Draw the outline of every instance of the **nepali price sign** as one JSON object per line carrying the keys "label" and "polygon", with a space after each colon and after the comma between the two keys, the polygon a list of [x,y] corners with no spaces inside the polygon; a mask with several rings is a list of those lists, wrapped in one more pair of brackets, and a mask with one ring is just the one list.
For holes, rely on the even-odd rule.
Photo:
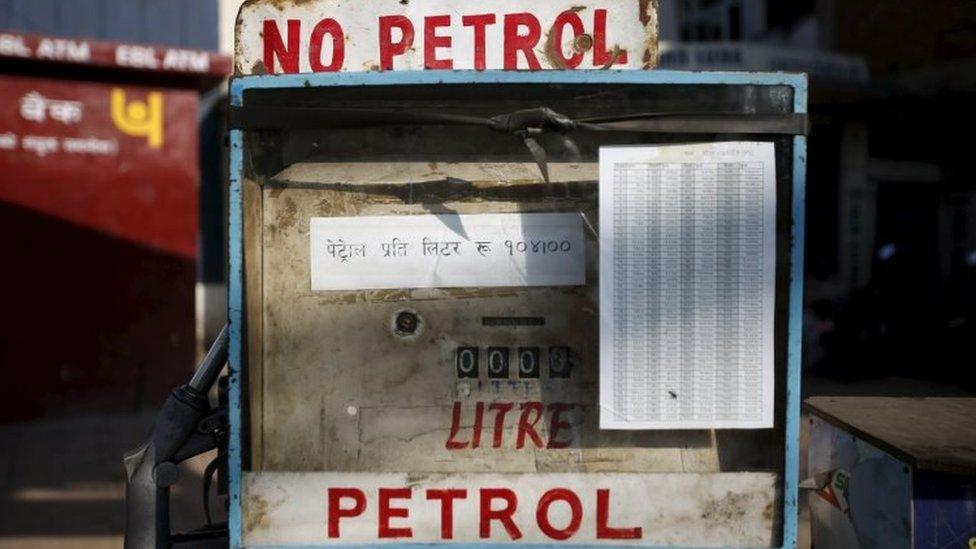
{"label": "nepali price sign", "polygon": [[406,70],[444,70],[649,69],[657,65],[657,3],[650,0],[560,0],[528,3],[511,0],[484,3],[443,0],[412,1],[384,0],[369,3],[368,8],[354,0],[307,1],[289,0],[258,0],[245,3],[238,17],[235,65],[237,75],[264,74]]}

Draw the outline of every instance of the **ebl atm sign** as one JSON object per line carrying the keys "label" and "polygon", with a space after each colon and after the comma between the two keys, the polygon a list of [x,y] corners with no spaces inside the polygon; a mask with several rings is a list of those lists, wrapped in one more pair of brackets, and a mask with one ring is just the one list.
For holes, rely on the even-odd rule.
{"label": "ebl atm sign", "polygon": [[[520,502],[518,492],[506,487],[484,488],[470,491],[464,488],[428,489],[416,494],[410,487],[379,488],[373,499],[377,509],[376,539],[413,539],[413,529],[409,526],[410,508],[402,504],[414,498],[425,500],[430,508],[426,513],[440,517],[440,540],[454,540],[454,505],[456,501],[474,498],[478,501],[477,537],[483,539],[498,539],[499,533],[513,541],[523,538],[523,528],[535,528],[550,540],[561,541],[570,540],[579,530],[585,517],[583,501],[573,489],[561,487],[548,489],[536,502]],[[363,489],[352,487],[330,487],[328,493],[327,531],[330,539],[342,538],[341,520],[362,516],[367,508],[367,495]],[[597,489],[595,515],[587,518],[593,521],[597,540],[641,540],[643,530],[641,526],[623,528],[610,525],[610,489]],[[532,505],[535,519],[532,524],[519,524],[515,518],[519,505]],[[558,506],[562,506],[559,520],[554,520],[551,513]]]}

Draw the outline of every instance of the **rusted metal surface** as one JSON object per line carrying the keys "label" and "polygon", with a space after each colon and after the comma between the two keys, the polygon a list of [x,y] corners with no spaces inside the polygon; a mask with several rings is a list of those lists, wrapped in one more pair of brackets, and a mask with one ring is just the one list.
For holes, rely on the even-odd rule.
{"label": "rusted metal surface", "polygon": [[361,3],[350,0],[251,0],[243,4],[236,23],[235,71],[238,75],[345,71],[494,69],[515,70],[573,69],[648,69],[657,66],[658,36],[657,0],[565,0],[527,5],[515,0],[494,1],[490,6],[446,0],[380,0],[364,10]]}

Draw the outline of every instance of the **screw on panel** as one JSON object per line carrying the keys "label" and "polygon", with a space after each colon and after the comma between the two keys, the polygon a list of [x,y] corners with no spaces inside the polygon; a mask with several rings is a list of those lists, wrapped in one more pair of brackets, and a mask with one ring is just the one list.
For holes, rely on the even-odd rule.
{"label": "screw on panel", "polygon": [[394,314],[391,324],[394,334],[405,339],[412,339],[417,337],[423,330],[423,320],[415,311],[409,310],[400,310]]}

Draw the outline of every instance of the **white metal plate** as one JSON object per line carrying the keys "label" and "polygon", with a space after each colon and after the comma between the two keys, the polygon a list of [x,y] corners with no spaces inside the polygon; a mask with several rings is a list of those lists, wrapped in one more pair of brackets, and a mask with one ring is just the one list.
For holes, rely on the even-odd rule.
{"label": "white metal plate", "polygon": [[[245,543],[249,545],[344,543],[415,543],[452,542],[609,544],[620,545],[768,546],[776,506],[775,473],[666,474],[514,474],[294,473],[265,472],[245,475],[244,496]],[[444,505],[445,490],[454,490],[452,504]]]}
{"label": "white metal plate", "polygon": [[646,0],[559,0],[527,3],[516,0],[497,0],[489,4],[448,0],[376,0],[367,5],[355,0],[306,1],[300,0],[259,0],[244,3],[237,21],[235,66],[237,74],[332,72],[358,72],[379,70],[592,69],[649,69],[657,64],[657,2]]}

